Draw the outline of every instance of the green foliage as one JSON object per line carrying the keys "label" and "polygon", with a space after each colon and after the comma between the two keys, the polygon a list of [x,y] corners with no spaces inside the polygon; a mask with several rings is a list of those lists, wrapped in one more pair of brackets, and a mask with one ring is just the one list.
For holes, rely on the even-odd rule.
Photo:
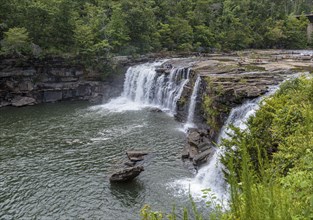
{"label": "green foliage", "polygon": [[130,36],[129,35],[130,31],[128,27],[127,26],[126,17],[123,12],[120,5],[117,5],[113,7],[113,12],[110,20],[106,27],[105,32],[109,41],[110,44],[113,48],[113,52],[117,52],[121,54],[123,54],[123,47],[128,44],[130,40]]}
{"label": "green foliage", "polygon": [[195,49],[196,49],[200,52],[208,51],[215,46],[216,42],[216,40],[212,30],[208,27],[204,25],[199,25],[194,27],[194,32],[195,40],[194,38]]}
{"label": "green foliage", "polygon": [[248,128],[244,131],[234,128],[234,133],[231,140],[224,140],[224,144],[227,148],[223,161],[228,170],[228,180],[231,186],[232,205],[231,211],[225,215],[231,215],[239,219],[311,219],[313,206],[312,202],[313,196],[313,191],[312,187],[313,177],[312,173],[313,167],[313,92],[313,79],[299,78],[283,84],[277,93],[263,102],[260,109],[255,116],[249,119],[247,124]]}
{"label": "green foliage", "polygon": [[[222,86],[223,85],[215,85],[210,77],[205,77],[205,81],[207,84],[207,88],[210,88],[206,91],[208,93],[203,95],[202,110],[203,110],[206,121],[210,128],[211,132],[213,132],[217,134],[222,125],[221,122],[222,114],[229,112],[229,108],[222,102],[219,99],[223,94],[225,92]],[[232,66],[226,66],[223,68],[232,68]]]}
{"label": "green foliage", "polygon": [[217,117],[219,113],[217,109],[215,109],[215,107],[213,103],[213,99],[208,95],[204,95],[203,99],[202,108],[204,109],[206,118],[207,118],[207,123],[213,131],[218,129],[218,124],[216,120]]}
{"label": "green foliage", "polygon": [[159,212],[154,212],[152,211],[150,206],[146,205],[142,208],[140,215],[142,220],[162,220],[163,218],[163,214]]}
{"label": "green foliage", "polygon": [[210,189],[207,189],[203,190],[203,197],[207,199],[207,207],[211,209],[211,210],[210,214],[206,217],[201,214],[198,209],[191,195],[189,195],[191,205],[190,209],[184,208],[178,213],[181,213],[177,215],[175,205],[173,208],[171,213],[166,215],[160,212],[156,212],[152,211],[151,207],[147,205],[144,206],[141,210],[140,217],[141,215],[141,220],[176,220],[180,219],[185,220],[202,220],[206,219],[213,220],[222,220],[222,219],[226,220],[228,218],[224,218],[228,216],[224,215],[225,206],[223,210],[223,207],[219,204],[223,201],[217,201],[217,199],[211,191]]}
{"label": "green foliage", "polygon": [[[313,3],[309,0],[296,1],[268,0],[257,1],[253,0],[182,0],[178,1],[134,0],[81,0],[77,1],[71,0],[30,0],[26,1],[8,0],[1,0],[0,15],[0,41],[4,38],[3,33],[11,28],[20,27],[26,28],[30,39],[43,50],[44,54],[51,53],[62,54],[66,53],[83,55],[87,57],[100,56],[108,56],[108,54],[135,55],[150,52],[166,50],[173,51],[188,51],[209,52],[216,49],[229,50],[235,50],[249,48],[304,48],[308,46],[306,38],[306,25],[308,21],[304,16],[299,19],[295,18],[294,14],[309,13],[313,8]],[[100,52],[103,48],[104,52]]]}
{"label": "green foliage", "polygon": [[308,20],[303,16],[299,19],[295,18],[295,17],[291,15],[289,16],[288,16],[285,22],[284,33],[285,31],[285,38],[284,43],[285,43],[284,47],[286,48],[293,49],[305,48],[307,44],[307,38],[304,34],[307,28]]}
{"label": "green foliage", "polygon": [[192,28],[189,24],[187,20],[180,18],[171,18],[169,21],[170,26],[171,38],[173,39],[174,43],[173,48],[178,50],[187,51],[192,49],[192,45],[190,44],[192,41],[193,36],[193,32]]}
{"label": "green foliage", "polygon": [[1,52],[6,55],[11,55],[15,56],[16,55],[20,56],[22,55],[29,54],[30,52],[30,40],[29,35],[27,30],[28,29],[15,27],[16,28],[11,28],[6,32],[4,32],[4,38],[1,42],[2,50]]}

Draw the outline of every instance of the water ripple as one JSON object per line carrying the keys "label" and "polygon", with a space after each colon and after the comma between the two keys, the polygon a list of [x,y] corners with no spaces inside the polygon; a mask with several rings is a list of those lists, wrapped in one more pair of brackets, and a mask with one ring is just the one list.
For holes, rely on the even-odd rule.
{"label": "water ripple", "polygon": [[[87,105],[79,103],[62,103],[51,105],[42,105],[20,109],[10,108],[0,109],[1,120],[0,127],[1,131],[0,156],[0,219],[107,219],[137,219],[144,204],[151,204],[156,209],[170,211],[172,203],[172,192],[166,189],[166,184],[173,179],[179,179],[191,175],[184,167],[179,156],[184,143],[184,134],[175,128],[182,126],[165,114],[153,113],[146,110],[104,114],[104,110],[95,111],[90,109]],[[109,184],[108,178],[112,172],[121,167],[126,158],[125,150],[138,148],[148,150],[150,153],[142,163],[145,167],[145,171],[133,182],[126,184]]]}

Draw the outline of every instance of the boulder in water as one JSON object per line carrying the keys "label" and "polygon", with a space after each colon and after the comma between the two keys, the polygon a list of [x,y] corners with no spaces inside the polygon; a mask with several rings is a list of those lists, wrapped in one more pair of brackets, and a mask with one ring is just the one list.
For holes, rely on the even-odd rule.
{"label": "boulder in water", "polygon": [[182,156],[183,159],[188,159],[192,160],[194,165],[196,166],[200,166],[201,164],[205,163],[212,153],[213,151],[212,144],[209,138],[208,137],[209,135],[207,130],[193,128],[188,130],[188,134],[187,139],[188,143],[184,148]]}
{"label": "boulder in water", "polygon": [[188,138],[187,136],[188,142],[189,144],[193,146],[198,146],[200,143],[201,137],[199,133],[195,131],[192,131],[194,132],[188,133]]}
{"label": "boulder in water", "polygon": [[203,152],[211,148],[211,144],[210,146],[209,142],[203,142],[199,144],[198,147],[199,152]]}
{"label": "boulder in water", "polygon": [[185,145],[185,146],[182,153],[182,158],[184,159],[188,159],[189,157],[189,145]]}
{"label": "boulder in water", "polygon": [[199,166],[207,162],[208,161],[208,157],[209,158],[213,155],[214,151],[212,148],[209,149],[197,155],[193,158],[193,163],[195,166]]}
{"label": "boulder in water", "polygon": [[110,182],[125,182],[130,181],[137,177],[144,170],[143,166],[136,166],[134,167],[126,168],[122,170],[118,171],[111,176],[110,178]]}
{"label": "boulder in water", "polygon": [[144,157],[142,156],[138,157],[129,157],[129,159],[130,161],[135,163],[141,161],[145,160],[144,159]]}
{"label": "boulder in water", "polygon": [[130,162],[128,161],[124,163],[125,166],[130,167],[134,167],[136,164],[136,162]]}
{"label": "boulder in water", "polygon": [[149,108],[149,111],[152,112],[160,113],[163,112],[161,109],[154,107],[153,108]]}
{"label": "boulder in water", "polygon": [[139,151],[133,150],[135,151],[128,151],[126,152],[127,156],[131,162],[136,162],[144,160],[144,156],[147,155],[148,155],[148,153],[144,151]]}
{"label": "boulder in water", "polygon": [[140,157],[148,155],[148,152],[136,150],[132,150],[134,151],[127,151],[126,153],[128,157],[128,158],[133,157]]}

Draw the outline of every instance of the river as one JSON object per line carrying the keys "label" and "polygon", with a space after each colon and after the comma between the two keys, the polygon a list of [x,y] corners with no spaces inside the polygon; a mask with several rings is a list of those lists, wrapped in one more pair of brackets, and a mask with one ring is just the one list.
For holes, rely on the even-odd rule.
{"label": "river", "polygon": [[[179,194],[179,189],[172,188],[170,183],[180,179],[193,176],[181,159],[180,154],[184,144],[185,134],[180,131],[183,125],[177,122],[169,114],[151,112],[147,109],[114,112],[101,108],[95,108],[84,102],[65,102],[53,104],[45,104],[24,108],[0,108],[0,144],[0,219],[103,219],[107,220],[116,219],[139,219],[140,209],[146,204],[150,204],[154,210],[171,211],[172,205],[183,206],[189,203],[187,194]],[[110,174],[120,167],[126,159],[125,150],[136,148],[147,149],[150,153],[143,164],[146,170],[134,181],[126,184],[110,184],[108,180]]]}

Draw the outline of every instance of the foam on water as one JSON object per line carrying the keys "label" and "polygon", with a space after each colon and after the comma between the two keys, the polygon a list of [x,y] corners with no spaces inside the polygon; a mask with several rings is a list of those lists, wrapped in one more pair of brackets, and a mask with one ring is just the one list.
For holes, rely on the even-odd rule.
{"label": "foam on water", "polygon": [[95,111],[99,111],[106,110],[110,112],[117,113],[119,113],[127,111],[138,111],[148,106],[149,105],[144,105],[140,103],[136,102],[133,101],[125,97],[121,96],[119,98],[113,99],[109,102],[105,104],[91,107],[90,109]]}
{"label": "foam on water", "polygon": [[131,67],[126,72],[123,91],[120,97],[116,98],[105,104],[90,108],[95,111],[105,110],[112,112],[137,111],[147,107],[157,107],[172,115],[176,114],[177,102],[180,98],[184,88],[189,81],[190,70],[187,68],[173,68],[167,73],[158,73],[155,69],[165,61],[157,61],[159,62],[147,63]]}

